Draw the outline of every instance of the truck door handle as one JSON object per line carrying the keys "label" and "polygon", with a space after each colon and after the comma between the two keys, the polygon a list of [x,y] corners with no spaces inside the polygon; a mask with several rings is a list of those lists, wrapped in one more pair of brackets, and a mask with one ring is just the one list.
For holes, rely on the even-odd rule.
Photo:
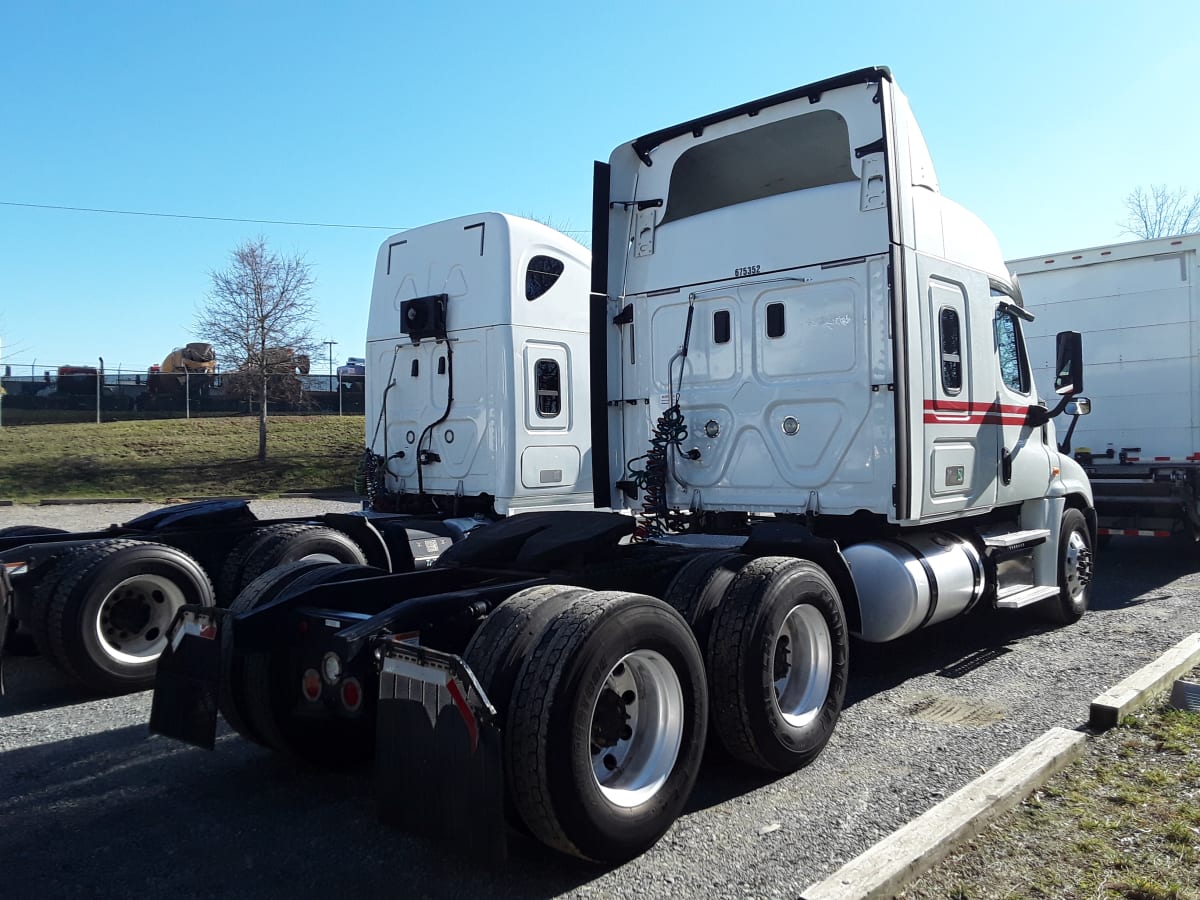
{"label": "truck door handle", "polygon": [[1005,486],[1010,485],[1012,477],[1012,453],[1006,448],[1002,448],[1001,455],[1001,474],[1002,482]]}

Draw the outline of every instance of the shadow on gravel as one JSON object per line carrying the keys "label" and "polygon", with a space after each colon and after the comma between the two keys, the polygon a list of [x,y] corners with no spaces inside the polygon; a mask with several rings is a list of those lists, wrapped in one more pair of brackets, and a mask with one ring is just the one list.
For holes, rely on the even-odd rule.
{"label": "shadow on gravel", "polygon": [[55,668],[49,661],[39,656],[11,654],[6,650],[3,662],[3,677],[5,692],[0,698],[0,720],[8,716],[60,707],[66,707],[93,701],[97,698],[82,688],[79,682]]}
{"label": "shadow on gravel", "polygon": [[1169,597],[1161,588],[1183,577],[1200,572],[1200,546],[1183,538],[1162,539],[1117,537],[1097,552],[1096,582],[1091,605],[1093,611],[1113,610]]}
{"label": "shadow on gravel", "polygon": [[1046,630],[1047,626],[1025,613],[980,609],[967,616],[951,620],[911,634],[885,644],[874,644],[852,639],[850,651],[850,678],[844,707],[848,707],[876,694],[889,690],[916,676],[935,674],[948,678],[958,678],[1010,652],[1009,646],[1027,636]]}
{"label": "shadow on gravel", "polygon": [[514,836],[510,859],[503,867],[455,854],[446,847],[381,825],[376,821],[369,772],[323,773],[294,766],[229,734],[220,737],[214,754],[148,735],[143,724],[92,735],[0,753],[0,819],[8,823],[0,847],[0,869],[9,883],[21,885],[21,897],[92,897],[169,896],[239,898],[367,895],[421,897],[554,896],[580,887],[606,871],[561,858],[529,840]]}

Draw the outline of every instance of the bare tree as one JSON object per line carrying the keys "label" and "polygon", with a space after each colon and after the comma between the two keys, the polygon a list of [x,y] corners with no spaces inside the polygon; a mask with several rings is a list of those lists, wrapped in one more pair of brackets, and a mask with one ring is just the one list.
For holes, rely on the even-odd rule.
{"label": "bare tree", "polygon": [[1200,230],[1200,191],[1189,195],[1184,188],[1169,189],[1165,184],[1150,185],[1149,191],[1138,186],[1125,198],[1126,218],[1119,223],[1125,232],[1146,239],[1190,233]]}
{"label": "bare tree", "polygon": [[299,383],[294,377],[296,372],[308,373],[308,357],[314,344],[311,331],[315,305],[310,293],[316,281],[303,255],[286,256],[269,248],[264,237],[242,241],[231,253],[228,268],[210,273],[212,288],[194,323],[200,334],[217,347],[223,370],[230,373],[222,382],[259,404],[259,430],[258,461],[266,461],[268,401],[291,399],[290,394],[298,395]]}

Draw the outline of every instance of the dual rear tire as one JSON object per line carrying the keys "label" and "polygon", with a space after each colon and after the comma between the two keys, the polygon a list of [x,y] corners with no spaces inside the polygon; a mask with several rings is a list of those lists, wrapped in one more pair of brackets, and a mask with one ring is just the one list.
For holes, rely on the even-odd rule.
{"label": "dual rear tire", "polygon": [[700,650],[686,622],[664,602],[646,595],[549,587],[522,592],[497,608],[474,636],[464,655],[503,721],[505,772],[510,812],[540,841],[565,853],[596,861],[617,862],[632,858],[652,846],[679,816],[698,775],[707,725],[707,692]]}
{"label": "dual rear tire", "polygon": [[97,693],[121,693],[152,688],[158,658],[166,644],[166,632],[179,608],[186,604],[213,606],[215,597],[208,576],[196,560],[180,549],[167,545],[127,539],[113,539],[89,543],[63,553],[41,577],[35,588],[29,627],[38,650],[60,668]]}
{"label": "dual rear tire", "polygon": [[[315,707],[308,716],[296,712],[303,702],[302,683],[295,672],[292,643],[280,640],[269,650],[226,655],[217,707],[228,723],[245,738],[277,752],[317,767],[337,768],[362,763],[371,757],[375,740],[375,695],[363,681],[359,681],[357,704],[351,715],[329,714]],[[244,612],[325,584],[384,573],[377,569],[353,564],[337,564],[317,559],[300,559],[268,570],[241,590],[229,611]]]}
{"label": "dual rear tire", "polygon": [[822,568],[808,560],[719,552],[699,555],[680,570],[667,593],[667,603],[645,595],[554,586],[535,588],[513,596],[488,616],[463,654],[501,718],[509,813],[540,841],[563,852],[595,861],[620,862],[651,847],[678,817],[694,785],[710,728],[734,759],[774,772],[791,772],[811,762],[825,746],[841,712],[848,672],[848,629],[837,588]]}

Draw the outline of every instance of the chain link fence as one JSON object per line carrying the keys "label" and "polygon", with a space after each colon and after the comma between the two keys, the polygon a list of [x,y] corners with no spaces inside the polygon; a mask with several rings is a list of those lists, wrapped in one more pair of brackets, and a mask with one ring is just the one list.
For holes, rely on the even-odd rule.
{"label": "chain link fence", "polygon": [[[170,419],[215,416],[258,415],[258,386],[239,372],[211,375],[103,372],[87,367],[63,367],[38,374],[13,374],[0,376],[0,426],[149,419]],[[268,410],[271,415],[361,415],[364,411],[363,376],[307,375],[280,374],[268,376]]]}

